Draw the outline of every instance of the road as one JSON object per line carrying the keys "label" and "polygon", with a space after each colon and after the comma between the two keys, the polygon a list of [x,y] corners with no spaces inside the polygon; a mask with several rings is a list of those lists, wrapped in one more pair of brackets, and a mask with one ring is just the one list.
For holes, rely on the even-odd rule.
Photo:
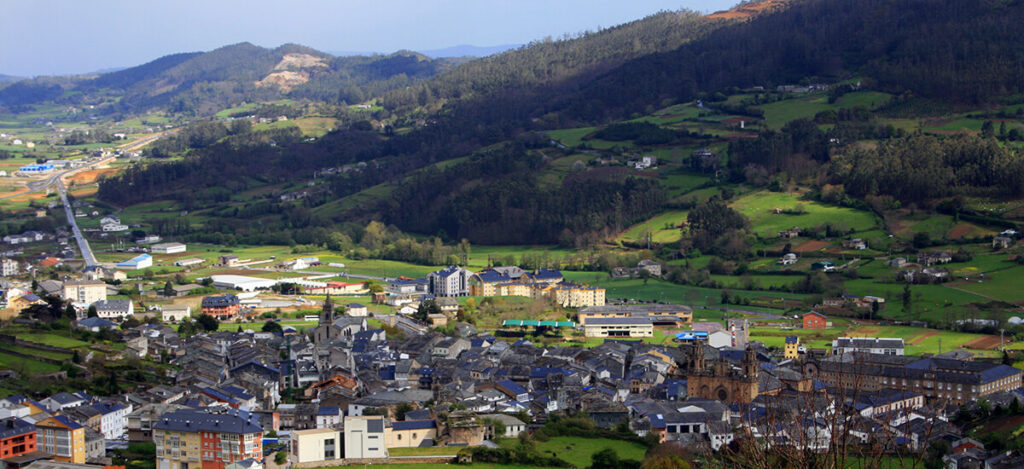
{"label": "road", "polygon": [[67,196],[65,187],[62,179],[58,179],[57,182],[59,193],[65,208],[67,218],[72,228],[72,232],[75,238],[84,259],[86,267],[90,267],[98,265],[90,246],[78,227],[76,219],[74,215],[74,211]]}

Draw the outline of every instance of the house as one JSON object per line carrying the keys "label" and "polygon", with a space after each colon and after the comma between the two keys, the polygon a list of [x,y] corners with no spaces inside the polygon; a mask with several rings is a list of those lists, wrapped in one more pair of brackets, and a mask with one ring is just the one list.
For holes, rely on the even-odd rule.
{"label": "house", "polygon": [[779,262],[779,264],[784,265],[792,265],[796,263],[798,259],[797,255],[793,253],[788,253],[783,256]]}
{"label": "house", "polygon": [[101,225],[101,230],[104,232],[116,232],[127,231],[130,227],[127,225],[116,223],[111,223],[109,224],[105,224]]}
{"label": "house", "polygon": [[994,249],[997,248],[1005,249],[1012,245],[1014,241],[1013,238],[1008,237],[1004,236],[997,236],[993,238],[992,246]]}
{"label": "house", "polygon": [[345,313],[350,316],[359,317],[364,317],[368,315],[368,310],[366,306],[358,303],[351,303],[346,305],[346,309]]}
{"label": "house", "polygon": [[812,311],[803,315],[803,329],[825,329],[827,326],[827,321],[825,316],[820,313]]}
{"label": "house", "polygon": [[469,293],[469,280],[472,275],[467,269],[453,265],[441,270],[429,273],[427,279],[429,293],[439,297],[446,297],[467,296]]}
{"label": "house", "polygon": [[156,244],[151,247],[151,252],[159,254],[171,254],[182,253],[186,251],[187,246],[184,244],[176,242]]}
{"label": "house", "polygon": [[857,352],[864,353],[901,356],[904,355],[904,340],[901,338],[879,338],[857,337],[840,337],[832,341],[832,355],[839,355]]}
{"label": "house", "polygon": [[344,431],[336,429],[310,429],[292,431],[289,438],[290,442],[289,461],[294,464],[317,463],[342,459],[344,455]]}
{"label": "house", "polygon": [[505,414],[487,414],[480,417],[485,421],[491,420],[500,422],[505,425],[505,431],[504,435],[494,435],[494,437],[515,438],[527,429],[527,424],[515,417]]}
{"label": "house", "polygon": [[794,359],[798,358],[799,354],[799,349],[800,341],[798,336],[788,336],[785,338],[784,349],[784,358],[789,359]]}
{"label": "house", "polygon": [[832,272],[836,270],[836,267],[833,261],[819,261],[811,264],[811,270],[814,271]]}
{"label": "house", "polygon": [[856,238],[852,239],[843,241],[842,246],[847,249],[851,249],[862,250],[866,249],[867,247],[866,243],[860,238]]}
{"label": "house", "polygon": [[98,332],[105,329],[114,330],[118,328],[118,324],[98,317],[92,317],[90,318],[82,319],[77,321],[75,327],[79,329],[84,329],[93,332]]}
{"label": "house", "polygon": [[350,416],[344,418],[344,458],[349,459],[360,459],[383,458],[388,457],[385,432],[384,420],[383,416]]}
{"label": "house", "polygon": [[191,307],[187,305],[182,306],[163,306],[161,313],[161,320],[164,322],[179,322],[190,316]]}
{"label": "house", "polygon": [[262,449],[263,429],[258,423],[255,415],[245,411],[220,407],[222,408],[180,409],[165,414],[153,425],[153,441],[156,445],[156,467],[189,467],[193,466],[212,467],[222,467],[226,464],[251,458],[262,461],[264,456]]}
{"label": "house", "polygon": [[218,260],[219,265],[226,267],[230,267],[238,265],[239,261],[238,257],[234,255],[221,255]]}
{"label": "house", "polygon": [[238,316],[241,310],[241,306],[239,298],[231,293],[219,296],[212,296],[204,297],[201,302],[202,314],[207,314],[222,319],[227,318],[229,319]]}
{"label": "house", "polygon": [[16,276],[19,272],[19,265],[18,261],[12,259],[6,258],[0,258],[0,276],[7,277]]}
{"label": "house", "polygon": [[952,261],[952,255],[946,251],[934,251],[932,252],[924,252],[918,254],[919,263],[925,266],[932,266],[932,265],[948,263]]}
{"label": "house", "polygon": [[98,317],[106,319],[115,319],[122,320],[134,315],[132,300],[102,300],[96,302],[92,305],[96,310]]}
{"label": "house", "polygon": [[779,231],[778,234],[779,238],[790,239],[795,238],[800,236],[801,230],[799,227],[795,227],[785,230]]}

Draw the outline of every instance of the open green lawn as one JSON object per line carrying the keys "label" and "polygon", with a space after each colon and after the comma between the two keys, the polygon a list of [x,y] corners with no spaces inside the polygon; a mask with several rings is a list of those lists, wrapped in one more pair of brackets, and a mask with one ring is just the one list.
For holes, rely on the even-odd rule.
{"label": "open green lawn", "polygon": [[673,173],[665,175],[661,179],[662,185],[666,188],[668,197],[675,197],[692,191],[709,180],[708,177],[695,174],[683,173]]}
{"label": "open green lawn", "polygon": [[[859,231],[874,229],[878,224],[876,217],[870,213],[849,208],[827,205],[814,201],[801,200],[799,194],[757,191],[735,200],[731,205],[750,220],[753,231],[764,237],[775,237],[779,231],[797,226],[802,228],[818,226],[829,222]],[[804,214],[777,214],[774,209],[793,210],[799,206],[803,206]]]}
{"label": "open green lawn", "polygon": [[0,353],[0,369],[8,369],[13,370],[19,373],[46,373],[55,372],[60,370],[60,366],[35,360],[30,360],[20,357],[4,353]]}
{"label": "open green lawn", "polygon": [[951,351],[984,335],[949,331],[944,331],[903,326],[881,326],[867,325],[850,329],[847,333],[851,337],[903,338],[906,344],[905,355],[917,356],[927,353],[934,354]]}
{"label": "open green lawn", "polygon": [[1008,302],[1015,302],[1024,301],[1024,266],[1017,266],[1007,269],[999,270],[985,275],[984,279],[973,279],[969,282],[959,283],[954,283],[955,287]]}
{"label": "open green lawn", "polygon": [[46,351],[27,347],[4,344],[0,344],[0,350],[7,350],[25,354],[31,356],[35,356],[57,360],[66,360],[72,357],[72,353],[66,353]]}
{"label": "open green lawn", "polygon": [[[638,461],[642,461],[646,451],[645,447],[637,443],[601,438],[563,437],[555,437],[545,441],[536,441],[537,451],[544,455],[557,457],[572,464],[576,467],[581,468],[590,466],[593,454],[608,448],[615,450],[619,458]],[[501,439],[497,442],[503,447],[510,448],[515,446],[518,442],[514,439]]]}
{"label": "open green lawn", "polygon": [[886,104],[892,96],[885,93],[866,91],[859,91],[845,94],[835,103],[829,105],[826,93],[815,93],[803,95],[794,95],[793,98],[766,104],[759,106],[764,110],[766,123],[771,129],[779,129],[792,120],[804,118],[813,118],[818,112],[860,106],[873,109]]}
{"label": "open green lawn", "polygon": [[549,131],[548,134],[551,138],[569,147],[574,147],[580,145],[582,142],[582,138],[596,130],[594,127],[584,127],[586,128],[568,129]]}
{"label": "open green lawn", "polygon": [[619,238],[619,240],[633,243],[646,243],[648,233],[653,243],[672,243],[680,240],[682,236],[682,232],[678,225],[686,219],[688,211],[670,211],[661,214],[641,223],[634,225],[625,231]]}
{"label": "open green lawn", "polygon": [[33,333],[31,334],[18,334],[18,338],[27,341],[62,348],[74,348],[91,345],[89,343],[74,339],[67,336],[48,333]]}

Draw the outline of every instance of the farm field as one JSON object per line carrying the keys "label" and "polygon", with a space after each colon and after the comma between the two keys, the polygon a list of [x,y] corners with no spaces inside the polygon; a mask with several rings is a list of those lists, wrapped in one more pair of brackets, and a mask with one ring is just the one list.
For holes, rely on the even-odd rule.
{"label": "farm field", "polygon": [[[608,448],[615,450],[619,458],[639,461],[643,460],[646,451],[645,447],[639,444],[630,442],[603,438],[561,437],[555,437],[545,441],[536,441],[537,451],[544,455],[557,457],[579,468],[590,466],[592,455],[597,452]],[[498,444],[505,448],[514,447],[517,443],[516,439],[501,439]]]}
{"label": "farm field", "polygon": [[652,243],[672,243],[678,241],[682,238],[682,232],[678,225],[685,222],[688,212],[686,211],[671,211],[658,215],[644,222],[634,225],[621,234],[618,239],[625,242],[636,243],[647,243],[646,235],[650,234]]}
{"label": "farm field", "polygon": [[948,287],[963,289],[980,295],[1012,303],[1024,301],[1024,266],[1018,266],[992,272],[985,275],[984,279],[975,278],[968,282],[964,281],[952,282]]}
{"label": "farm field", "polygon": [[[797,226],[803,228],[813,227],[828,223],[839,225],[858,231],[865,231],[877,228],[878,222],[873,214],[849,208],[826,205],[818,202],[801,200],[798,194],[790,193],[778,193],[759,191],[744,196],[734,201],[731,205],[750,220],[753,231],[763,237],[775,237],[779,231]],[[795,209],[801,205],[806,213],[796,214],[775,213],[775,209],[790,210]]]}
{"label": "farm field", "polygon": [[60,366],[35,360],[31,360],[5,353],[0,352],[0,369],[8,369],[13,370],[19,373],[48,373],[55,372],[60,370]]}
{"label": "farm field", "polygon": [[998,336],[993,343],[990,336],[977,334],[902,326],[886,326],[866,324],[860,325],[838,325],[822,330],[807,330],[798,328],[787,330],[774,327],[751,327],[751,339],[763,342],[766,346],[780,348],[784,345],[785,336],[800,336],[801,344],[811,348],[830,348],[832,340],[839,337],[902,338],[905,342],[905,355],[918,356],[925,354],[936,354],[957,349],[962,349],[989,356],[992,352],[990,348],[978,346],[998,343]]}

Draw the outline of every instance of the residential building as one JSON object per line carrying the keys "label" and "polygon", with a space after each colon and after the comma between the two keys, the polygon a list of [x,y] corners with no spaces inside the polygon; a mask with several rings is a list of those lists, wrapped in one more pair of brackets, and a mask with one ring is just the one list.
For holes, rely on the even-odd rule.
{"label": "residential building", "polygon": [[344,418],[344,458],[352,459],[387,458],[388,454],[386,443],[384,420],[382,416],[349,416]]}
{"label": "residential building", "polygon": [[182,253],[186,251],[187,247],[186,245],[181,243],[175,242],[168,243],[156,244],[151,247],[151,252],[161,254],[171,254]]}
{"label": "residential building", "polygon": [[132,316],[134,314],[133,303],[131,300],[104,300],[93,303],[97,313],[98,317],[105,319],[113,319],[122,320]]}
{"label": "residential building", "polygon": [[327,428],[329,429],[313,429],[292,431],[290,437],[290,445],[289,460],[295,464],[312,463],[326,461],[339,460],[344,457],[344,443],[345,433],[341,430]]}
{"label": "residential building", "polygon": [[667,325],[674,326],[680,326],[692,324],[693,318],[693,310],[689,306],[673,304],[639,304],[637,305],[598,305],[579,308],[578,315],[580,324],[585,326],[589,320],[597,318],[625,318],[641,316],[649,317],[658,325],[663,322]]}
{"label": "residential building", "polygon": [[0,459],[5,459],[36,451],[37,437],[36,439],[37,431],[35,425],[21,419],[12,417],[0,421]]}
{"label": "residential building", "polygon": [[649,317],[639,317],[615,317],[593,318],[589,320],[584,326],[584,333],[586,337],[653,337],[653,324]]}
{"label": "residential building", "polygon": [[105,329],[115,330],[119,324],[97,317],[91,317],[76,321],[75,328],[88,330],[92,332],[99,332]]}
{"label": "residential building", "polygon": [[14,276],[18,274],[19,270],[19,265],[18,261],[12,259],[6,258],[0,258],[0,276],[7,277]]}
{"label": "residential building", "polygon": [[832,355],[838,355],[857,352],[875,354],[904,356],[904,339],[898,338],[840,337],[832,341]]}
{"label": "residential building", "polygon": [[94,303],[102,300],[106,300],[107,296],[107,284],[101,281],[93,280],[81,280],[77,281],[68,281],[63,284],[62,298],[84,308]]}
{"label": "residential building", "polygon": [[788,253],[783,255],[779,262],[780,265],[791,265],[795,264],[798,260],[798,256],[793,253]]}
{"label": "residential building", "polygon": [[346,305],[345,313],[349,316],[360,317],[364,317],[368,315],[368,310],[366,306],[361,304],[355,303],[351,303]]}
{"label": "residential building", "polygon": [[505,425],[505,431],[504,435],[494,435],[495,437],[516,438],[521,432],[526,431],[527,424],[516,418],[506,414],[490,414],[480,416],[485,420],[494,420],[499,421]]}
{"label": "residential building", "polygon": [[417,420],[395,421],[386,426],[385,433],[385,439],[387,448],[434,446],[433,445],[437,438],[437,425],[434,419],[429,420]]}
{"label": "residential building", "polygon": [[237,317],[241,310],[241,306],[239,298],[232,294],[224,294],[226,295],[204,297],[201,302],[202,314],[210,315],[219,318],[217,319],[232,318]]}
{"label": "residential building", "polygon": [[866,249],[867,247],[866,243],[860,238],[853,238],[855,239],[845,240],[842,242],[842,246],[847,249],[851,249],[862,250]]}
{"label": "residential building", "polygon": [[785,338],[784,349],[784,358],[789,359],[794,359],[798,358],[799,354],[799,347],[800,341],[798,336],[788,336]]}
{"label": "residential building", "polygon": [[85,463],[86,457],[85,427],[62,415],[57,415],[43,419],[35,424],[37,431],[37,447],[39,451],[54,455],[54,460],[61,462],[67,462],[81,464]]}
{"label": "residential building", "polygon": [[328,285],[321,287],[312,287],[304,289],[306,293],[314,295],[324,295],[328,294],[335,295],[356,295],[365,294],[369,291],[365,282],[359,283],[351,283],[345,282],[333,281],[326,284]]}
{"label": "residential building", "polygon": [[262,440],[263,432],[255,414],[240,410],[222,408],[210,409],[180,409],[163,415],[154,425],[153,440],[156,446],[157,467],[169,469],[186,469],[192,467],[201,467],[205,469],[224,469],[225,465],[251,458],[263,461]]}
{"label": "residential building", "polygon": [[825,329],[827,326],[827,319],[823,314],[813,311],[812,311],[803,315],[803,329]]}
{"label": "residential building", "polygon": [[[153,426],[160,420],[163,415],[177,410],[189,408],[183,405],[159,402],[142,405],[126,416],[126,426],[129,442],[153,442]],[[179,397],[184,394],[179,393],[173,394],[167,397]]]}
{"label": "residential building", "polygon": [[427,276],[429,293],[439,297],[450,297],[465,296],[469,295],[469,280],[472,275],[467,269],[453,265],[439,271],[432,272]]}

